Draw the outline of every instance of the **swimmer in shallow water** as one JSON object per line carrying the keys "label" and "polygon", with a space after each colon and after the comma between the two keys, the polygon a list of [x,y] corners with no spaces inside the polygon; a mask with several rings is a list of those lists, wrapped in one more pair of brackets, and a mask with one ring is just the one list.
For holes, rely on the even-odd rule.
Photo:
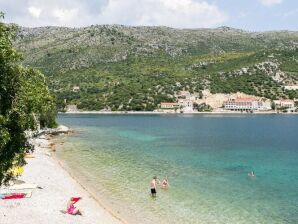
{"label": "swimmer in shallow water", "polygon": [[169,181],[167,175],[163,180],[161,184],[161,188],[163,189],[167,189],[169,186]]}
{"label": "swimmer in shallow water", "polygon": [[159,182],[158,178],[156,177],[158,176],[154,176],[151,181],[150,185],[151,189],[151,195],[152,197],[156,197],[156,193],[158,193],[156,191],[157,185]]}
{"label": "swimmer in shallow water", "polygon": [[248,173],[248,176],[253,177],[255,177],[255,174],[253,170],[252,172]]}

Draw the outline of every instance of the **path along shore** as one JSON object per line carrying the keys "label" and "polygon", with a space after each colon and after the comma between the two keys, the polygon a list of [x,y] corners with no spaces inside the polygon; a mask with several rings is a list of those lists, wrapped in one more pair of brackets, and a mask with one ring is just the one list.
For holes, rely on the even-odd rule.
{"label": "path along shore", "polygon": [[[34,189],[30,198],[4,200],[0,200],[0,223],[3,224],[98,224],[117,224],[124,223],[104,208],[74,179],[71,176],[67,171],[63,169],[58,160],[53,158],[51,154],[51,144],[47,136],[40,136],[38,139],[31,139],[35,146],[35,150],[33,154],[33,158],[26,159],[28,164],[24,167],[24,173],[17,179],[29,184],[37,184],[39,188]],[[66,204],[70,197],[83,197],[76,205],[78,208],[82,209],[84,216],[73,216],[60,212],[66,210]]]}

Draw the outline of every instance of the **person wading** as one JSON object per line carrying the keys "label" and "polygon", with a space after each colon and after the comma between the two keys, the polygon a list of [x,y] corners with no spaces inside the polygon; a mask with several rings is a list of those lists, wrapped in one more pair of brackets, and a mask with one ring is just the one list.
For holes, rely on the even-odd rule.
{"label": "person wading", "polygon": [[150,185],[151,189],[151,195],[152,197],[156,197],[156,193],[158,193],[156,191],[158,178],[156,177],[158,176],[154,176],[151,181]]}

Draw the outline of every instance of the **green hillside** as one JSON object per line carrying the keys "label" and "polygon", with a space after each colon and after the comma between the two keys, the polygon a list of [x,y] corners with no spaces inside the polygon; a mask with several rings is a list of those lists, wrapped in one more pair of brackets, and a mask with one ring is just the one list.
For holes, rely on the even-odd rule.
{"label": "green hillside", "polygon": [[[161,101],[175,101],[174,94],[180,90],[188,90],[199,94],[204,89],[209,89],[213,93],[232,93],[238,91],[271,99],[282,98],[298,98],[298,91],[288,91],[283,88],[287,85],[298,85],[298,32],[281,31],[277,32],[253,33],[226,27],[222,27],[215,29],[175,29],[164,27],[146,27],[106,26],[102,25],[83,28],[44,27],[40,28],[19,28],[14,44],[24,55],[24,64],[38,68],[48,76],[50,90],[57,95],[59,110],[63,109],[65,105],[65,98],[67,104],[76,104],[80,108],[86,110],[100,110],[104,109],[119,110],[154,110]],[[79,91],[72,91],[75,86],[80,87]]]}

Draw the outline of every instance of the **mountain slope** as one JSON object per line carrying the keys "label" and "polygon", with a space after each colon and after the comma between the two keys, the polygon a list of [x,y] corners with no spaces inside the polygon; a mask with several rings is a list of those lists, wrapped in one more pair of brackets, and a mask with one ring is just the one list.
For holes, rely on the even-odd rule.
{"label": "mountain slope", "polygon": [[[26,64],[40,69],[48,76],[50,89],[57,95],[59,107],[63,108],[64,99],[70,104],[77,104],[81,109],[96,110],[105,109],[118,110],[154,110],[161,101],[175,101],[175,93],[180,90],[188,90],[199,94],[204,89],[209,89],[214,93],[221,92],[226,93],[239,91],[272,99],[283,97],[288,98],[298,97],[297,91],[288,91],[282,88],[286,85],[298,85],[298,32],[281,31],[277,32],[252,33],[226,27],[222,27],[215,29],[175,29],[164,27],[135,27],[98,25],[84,28],[45,27],[39,28],[27,28],[19,27],[14,46],[23,52]],[[73,86],[79,86],[79,91],[73,91]]]}

